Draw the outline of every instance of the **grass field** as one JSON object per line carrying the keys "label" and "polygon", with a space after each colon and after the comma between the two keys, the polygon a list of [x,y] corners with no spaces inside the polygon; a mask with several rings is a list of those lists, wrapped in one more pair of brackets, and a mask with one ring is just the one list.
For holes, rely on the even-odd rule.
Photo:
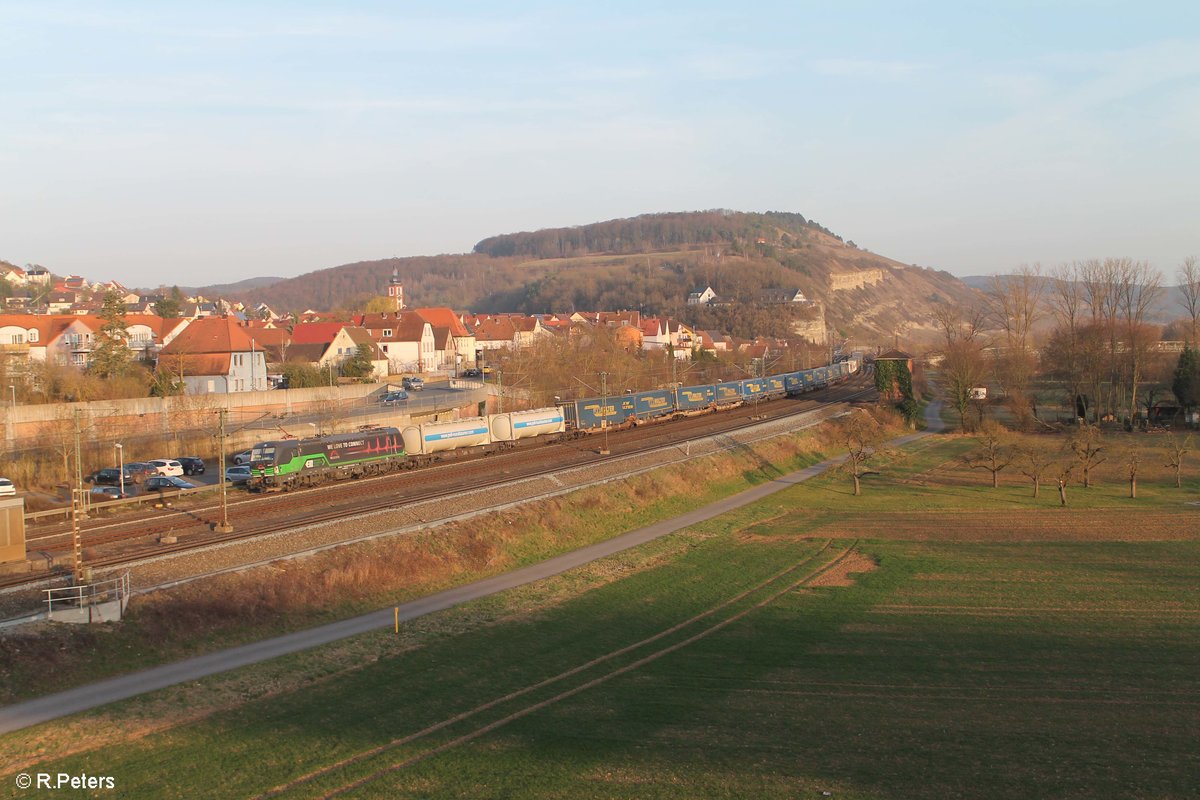
{"label": "grass field", "polygon": [[[437,615],[397,637],[389,632],[360,637],[362,662],[299,691],[286,691],[159,730],[122,729],[122,715],[139,716],[157,700],[145,698],[87,716],[117,742],[46,762],[25,758],[35,771],[114,775],[121,797],[502,797],[621,798],[770,797],[913,798],[1182,798],[1200,795],[1200,521],[1194,473],[1185,491],[1160,489],[1141,502],[1097,486],[1067,510],[1031,498],[1022,484],[992,490],[955,467],[964,439],[918,442],[902,464],[870,478],[863,498],[851,498],[844,478],[819,479],[688,531],[556,579]],[[13,764],[31,740],[19,734],[0,740],[0,757]]]}

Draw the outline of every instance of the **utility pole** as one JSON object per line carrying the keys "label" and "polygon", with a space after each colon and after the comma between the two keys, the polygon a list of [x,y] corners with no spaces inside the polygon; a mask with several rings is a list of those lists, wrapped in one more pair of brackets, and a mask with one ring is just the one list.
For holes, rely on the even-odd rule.
{"label": "utility pole", "polygon": [[601,372],[602,390],[601,422],[604,435],[604,440],[603,447],[600,452],[601,456],[610,454],[608,437],[609,417],[607,402],[607,372]]}
{"label": "utility pole", "polygon": [[498,413],[503,413],[503,401],[504,397],[503,392],[503,374],[502,370],[497,370],[497,377],[498,397],[497,401],[498,407]]}
{"label": "utility pole", "polygon": [[218,433],[219,441],[220,466],[219,470],[221,514],[220,521],[216,527],[216,531],[223,533],[229,533],[233,531],[233,527],[229,521],[227,506],[227,481],[225,475],[225,465],[226,443],[225,438],[227,410],[223,408],[219,410],[219,429]]}
{"label": "utility pole", "polygon": [[84,581],[84,569],[80,526],[81,512],[80,508],[82,489],[81,446],[81,436],[79,420],[79,411],[76,407],[74,411],[74,444],[75,474],[72,489],[72,538],[74,578],[76,585],[81,585]]}
{"label": "utility pole", "polygon": [[123,444],[118,442],[114,445],[118,455],[119,465],[118,463],[119,477],[119,489],[120,499],[124,499],[125,493],[125,487],[123,469]]}

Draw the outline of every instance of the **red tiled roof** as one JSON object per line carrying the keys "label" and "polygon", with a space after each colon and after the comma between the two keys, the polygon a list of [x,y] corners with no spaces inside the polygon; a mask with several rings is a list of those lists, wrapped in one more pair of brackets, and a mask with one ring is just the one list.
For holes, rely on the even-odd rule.
{"label": "red tiled roof", "polygon": [[255,348],[249,334],[237,324],[235,319],[227,317],[207,317],[194,320],[168,345],[163,349],[162,354],[167,355],[182,353],[201,354],[248,352]]}
{"label": "red tiled roof", "polygon": [[160,355],[157,366],[157,371],[166,373],[176,377],[199,376],[227,376],[230,371],[231,354],[210,353],[206,354],[175,353],[167,355],[165,349]]}
{"label": "red tiled roof", "polygon": [[504,317],[494,317],[492,318],[482,319],[475,325],[476,337],[478,341],[514,341],[516,331],[510,318]]}
{"label": "red tiled roof", "polygon": [[327,344],[333,341],[342,328],[346,327],[346,323],[334,322],[315,322],[313,323],[300,323],[293,327],[291,339],[294,344]]}
{"label": "red tiled roof", "polygon": [[436,329],[440,327],[449,329],[452,335],[456,337],[465,337],[470,335],[462,323],[452,309],[444,307],[433,307],[431,308],[418,308],[413,311]]}

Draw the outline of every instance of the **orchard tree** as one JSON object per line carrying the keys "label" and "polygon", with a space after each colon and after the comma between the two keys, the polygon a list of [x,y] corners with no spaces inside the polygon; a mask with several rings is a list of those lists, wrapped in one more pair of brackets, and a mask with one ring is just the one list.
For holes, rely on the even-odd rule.
{"label": "orchard tree", "polygon": [[1104,448],[1103,436],[1098,426],[1090,425],[1085,421],[1070,438],[1068,445],[1081,469],[1084,488],[1090,488],[1090,471],[1106,460],[1100,455]]}
{"label": "orchard tree", "polygon": [[869,412],[859,408],[839,423],[836,435],[837,440],[847,452],[847,457],[840,468],[852,477],[855,496],[861,496],[861,476],[868,474],[867,463],[880,454],[880,450],[885,438],[884,428]]}
{"label": "orchard tree", "polygon": [[1165,466],[1173,468],[1175,473],[1175,488],[1181,488],[1181,472],[1186,454],[1190,452],[1193,435],[1189,434],[1181,440],[1171,433],[1168,437],[1168,444],[1167,448],[1168,460]]}
{"label": "orchard tree", "polygon": [[1038,499],[1040,492],[1040,485],[1055,463],[1055,458],[1045,447],[1039,444],[1032,444],[1021,447],[1018,451],[1018,462],[1020,471],[1030,479],[1033,486],[1033,497]]}
{"label": "orchard tree", "polygon": [[1010,433],[1002,424],[992,419],[987,419],[981,423],[975,437],[979,445],[979,450],[965,457],[964,461],[971,469],[985,469],[991,473],[991,483],[993,488],[998,488],[998,474],[1012,463],[1014,455],[1010,440]]}

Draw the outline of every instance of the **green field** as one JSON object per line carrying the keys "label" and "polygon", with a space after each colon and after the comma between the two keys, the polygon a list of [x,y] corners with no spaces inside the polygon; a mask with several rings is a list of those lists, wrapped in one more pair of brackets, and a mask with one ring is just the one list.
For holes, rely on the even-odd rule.
{"label": "green field", "polygon": [[[277,788],[281,797],[645,798],[748,797],[933,798],[1185,798],[1200,795],[1200,512],[1182,502],[1197,492],[1160,491],[1140,506],[1099,490],[1080,501],[1104,510],[1065,509],[1033,501],[1019,485],[997,491],[953,483],[947,463],[963,445],[952,440],[918,445],[902,470],[873,477],[859,505],[840,480],[822,479],[777,495],[763,503],[569,575],[438,615],[399,638],[388,632],[362,637],[378,655],[305,689],[247,702],[236,708],[45,763],[29,770],[114,775],[121,797],[256,797]],[[120,707],[92,715],[118,731]],[[3,756],[12,760],[20,735],[0,741]],[[1152,527],[1111,522],[1144,513]]]}

